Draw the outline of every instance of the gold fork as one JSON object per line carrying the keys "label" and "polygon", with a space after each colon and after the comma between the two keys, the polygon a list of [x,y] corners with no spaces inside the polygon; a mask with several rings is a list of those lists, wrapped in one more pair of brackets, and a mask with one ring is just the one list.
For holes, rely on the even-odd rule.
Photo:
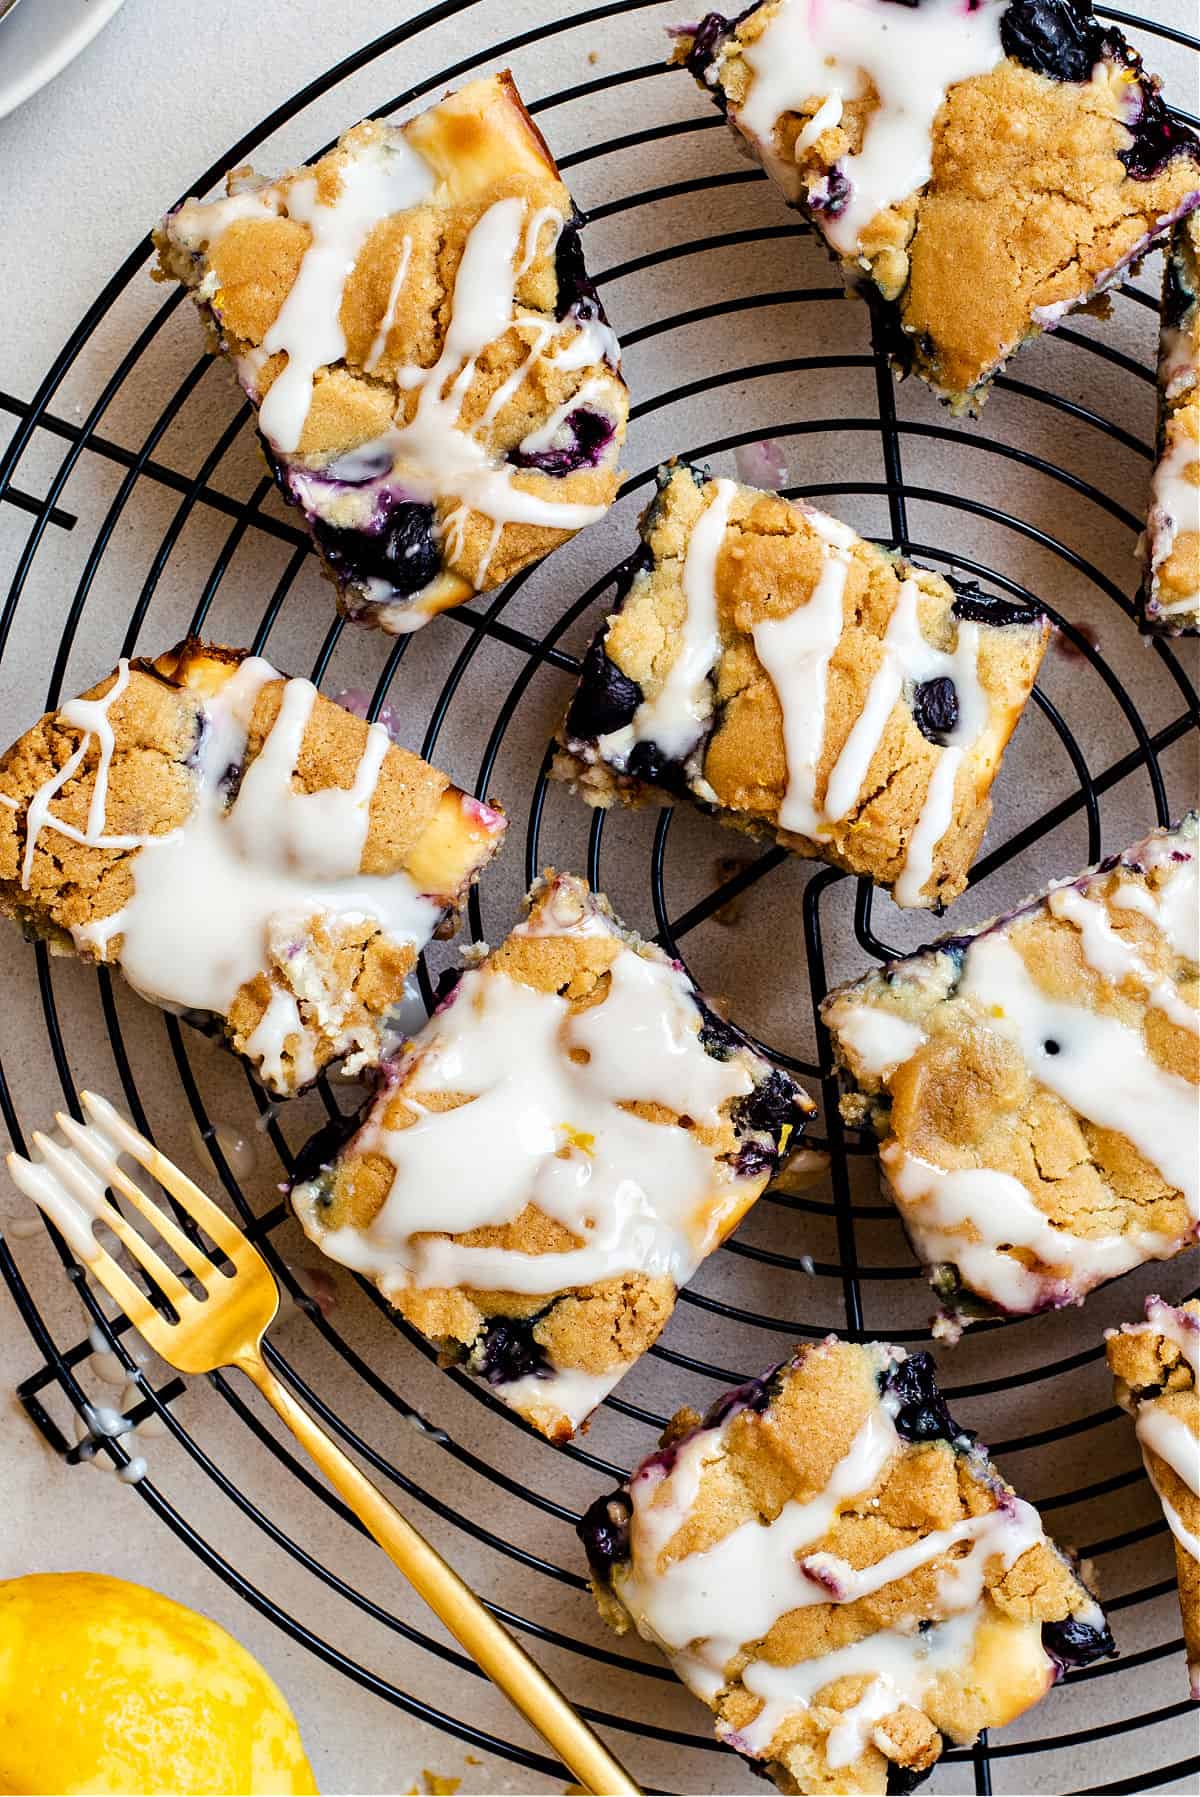
{"label": "gold fork", "polygon": [[[615,1797],[638,1797],[638,1787],[557,1688],[434,1548],[418,1533],[312,1418],[264,1363],[261,1341],[278,1308],[279,1290],[267,1263],[228,1216],[106,1101],[96,1094],[80,1094],[88,1126],[60,1112],[55,1119],[67,1147],[38,1131],[32,1137],[39,1161],[10,1153],[7,1163],[16,1185],[37,1203],[155,1352],[182,1373],[199,1374],[234,1366],[252,1381],[380,1546],[485,1673],[540,1733],[586,1790]],[[231,1266],[221,1269],[117,1163],[121,1151],[132,1156],[226,1255]],[[109,1227],[170,1303],[179,1320],[165,1319],[93,1233],[97,1221]],[[109,1189],[133,1206],[187,1269],[206,1295],[198,1298],[106,1196]]]}

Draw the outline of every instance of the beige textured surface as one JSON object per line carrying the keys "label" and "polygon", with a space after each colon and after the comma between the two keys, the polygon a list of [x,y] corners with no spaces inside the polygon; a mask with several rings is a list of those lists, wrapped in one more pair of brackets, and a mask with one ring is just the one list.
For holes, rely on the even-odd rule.
{"label": "beige textured surface", "polygon": [[[871,367],[813,365],[867,354],[864,308],[834,296],[838,275],[746,166],[687,77],[649,74],[537,110],[583,207],[631,201],[591,226],[588,253],[597,272],[655,257],[604,286],[639,405],[624,462],[636,480],[659,456],[736,433],[779,438],[791,478],[868,535],[888,534],[884,480]],[[266,0],[259,6],[132,0],[86,55],[31,105],[0,124],[7,325],[0,339],[0,392],[30,398],[90,301],[158,214],[267,112],[384,29],[374,0]],[[904,471],[913,488],[1020,515],[1026,531],[933,497],[909,501],[912,540],[1001,568],[1098,640],[1149,733],[1172,727],[1184,706],[1169,668],[1087,570],[1132,598],[1155,408],[1152,383],[1060,336],[1029,346],[1016,367],[1030,391],[997,390],[980,426],[955,425],[915,383],[899,393]],[[990,1442],[1004,1475],[1048,1512],[1056,1536],[1091,1548],[1109,1598],[1164,1584],[1162,1597],[1117,1608],[1114,1626],[1130,1667],[1061,1690],[999,1738],[1007,1747],[1175,1704],[1187,1694],[1182,1656],[1155,1652],[1179,1636],[1171,1547],[1125,1418],[1113,1414],[1101,1331],[1137,1313],[1158,1267],[1061,1314],[973,1338],[939,1357],[958,1412]],[[256,1650],[295,1704],[325,1792],[403,1792],[424,1767],[465,1778],[465,1790],[561,1792],[567,1779],[529,1773],[448,1738],[320,1663],[220,1581],[128,1488],[52,1457],[8,1393],[41,1359],[8,1299],[0,1296],[0,1572],[86,1565],[143,1579],[214,1615]],[[607,1473],[525,1436],[435,1369],[338,1272],[332,1324],[377,1376],[482,1463],[473,1464],[415,1429],[296,1312],[277,1325],[280,1349],[384,1460],[430,1495],[392,1494],[490,1598],[576,1642],[612,1646],[584,1591],[537,1569],[537,1558],[575,1575],[582,1559],[566,1519],[610,1484]],[[236,1506],[241,1492],[383,1613],[424,1630],[428,1620],[373,1550],[275,1460],[222,1393],[201,1381],[178,1403],[179,1420],[233,1481],[222,1493],[173,1439],[145,1442],[157,1488],[259,1589],[377,1676],[481,1729],[534,1745],[500,1698],[307,1572]],[[579,0],[480,0],[352,74],[252,152],[263,167],[284,167],[335,138],[349,117],[390,103],[464,58],[482,70],[508,60],[532,103],[659,62],[670,4],[582,25]],[[774,1361],[798,1332],[844,1322],[829,1179],[817,1177],[801,1210],[762,1200],[738,1240],[815,1263],[813,1275],[724,1252],[710,1260],[695,1289],[748,1313],[725,1319],[685,1298],[663,1346],[721,1369],[714,1379],[652,1355],[629,1377],[626,1399],[661,1418]],[[255,529],[231,542],[227,502],[255,494],[262,464],[245,428],[182,516],[138,630],[139,649],[181,637],[219,556],[208,635],[246,642],[289,564],[294,542]],[[209,369],[148,451],[177,484],[138,481],[94,570],[79,631],[65,648],[64,690],[81,691],[109,668],[188,485],[235,414],[227,370]],[[811,1060],[814,1028],[803,958],[802,907],[815,870],[790,860],[744,898],[733,927],[707,921],[685,939],[694,974],[762,1038]],[[6,742],[39,713],[90,548],[127,472],[119,456],[85,453],[56,501],[77,527],[50,526],[32,564],[0,664],[0,711]],[[762,1791],[759,1781],[724,1755],[655,1738],[654,1729],[707,1738],[709,1718],[675,1685],[540,1639],[537,1654],[572,1695],[633,1724],[607,1735],[648,1786],[689,1793]],[[483,932],[498,942],[527,883],[520,839],[539,763],[571,686],[568,672],[545,667],[530,677],[487,783],[519,821],[482,898]],[[996,1792],[1068,1792],[1173,1765],[1195,1753],[1194,1715],[1144,1730],[996,1760]],[[139,274],[64,383],[17,473],[26,494],[45,495],[78,428],[163,295]],[[43,1124],[62,1100],[31,951],[11,930],[0,935],[2,1057],[22,1128]],[[644,482],[520,587],[505,620],[540,634],[631,546]],[[218,1188],[191,1141],[189,1112],[163,1016],[120,989],[112,1002],[134,1080],[165,1148]],[[983,856],[1076,792],[1076,775],[1051,721],[1032,710],[1005,760]],[[139,451],[195,366],[195,319],[179,315],[159,330],[97,427],[118,450]],[[473,788],[496,712],[526,657],[498,644],[469,660],[430,757]],[[1137,750],[1131,721],[1091,664],[1054,648],[1040,678],[1097,773]],[[180,1039],[210,1115],[259,1150],[245,1192],[258,1213],[278,1203],[279,1164],[229,1057],[190,1033]],[[95,972],[64,961],[47,982],[71,1076],[123,1096]],[[957,901],[950,919],[975,922],[1089,857],[1082,811]],[[422,749],[435,694],[473,637],[448,617],[410,642],[391,693],[407,748]],[[635,928],[655,930],[648,873],[657,818],[649,812],[606,824],[600,870],[617,908]],[[664,843],[666,905],[675,918],[705,896],[735,840],[701,816],[678,813]],[[11,1236],[17,1196],[0,1191],[0,1226],[59,1343],[82,1339],[82,1313],[44,1236]],[[301,564],[265,649],[290,668],[311,665],[330,624],[328,593],[310,556]],[[1097,799],[1104,849],[1122,847],[1151,819],[1152,787],[1137,758]],[[929,1292],[916,1277],[863,1283],[866,1325],[884,1336],[924,1329]],[[830,981],[861,971],[850,880],[823,887],[819,910]],[[537,858],[584,869],[590,820],[565,791],[547,801]],[[654,1425],[607,1407],[583,1446],[623,1469],[653,1444]],[[1150,368],[1154,315],[1120,298],[1112,320],[1072,326]],[[375,682],[388,650],[375,634],[345,632],[330,655],[326,691]],[[864,1266],[913,1269],[891,1209],[855,1221]],[[1195,737],[1164,748],[1163,777],[1175,812],[1196,789]],[[0,505],[0,588],[7,590],[33,525],[27,513]],[[877,900],[873,927],[894,947],[914,947],[929,926]],[[1140,450],[1042,402],[1056,395],[1117,421]],[[324,1113],[307,1098],[278,1119],[293,1149]],[[1195,62],[1157,52],[1181,103],[1194,104]],[[1088,487],[1013,462],[989,445],[1019,444]],[[930,1797],[971,1792],[969,1763],[936,1771]],[[547,43],[500,52],[495,47],[553,17],[563,28]],[[602,613],[598,598],[562,638],[577,653]],[[879,1205],[871,1161],[853,1159],[859,1204]],[[1187,0],[1154,0],[1157,17],[1194,30]],[[291,1223],[276,1235],[297,1265],[316,1260]],[[652,143],[603,146],[668,123],[682,128]],[[1166,1295],[1183,1296],[1197,1271],[1180,1263]],[[1068,1425],[1050,1445],[1005,1445]],[[274,497],[259,502],[272,526],[287,522]],[[1195,643],[1170,652],[1195,676]],[[636,1664],[653,1665],[650,1648],[620,1646]],[[84,1369],[87,1390],[120,1396]],[[0,411],[0,445],[17,422]],[[387,22],[416,19],[409,0]],[[1157,288],[1157,257],[1139,284]]]}

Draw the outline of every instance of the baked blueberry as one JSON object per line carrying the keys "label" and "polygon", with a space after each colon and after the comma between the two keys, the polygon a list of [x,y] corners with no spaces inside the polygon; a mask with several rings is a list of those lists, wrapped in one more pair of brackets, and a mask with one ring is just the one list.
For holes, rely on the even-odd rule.
{"label": "baked blueberry", "polygon": [[562,478],[581,468],[598,466],[604,452],[612,440],[615,429],[613,421],[589,408],[583,407],[568,416],[562,428],[569,436],[569,441],[561,446],[526,452],[519,447],[509,452],[507,460],[515,466],[534,469],[556,478]]}
{"label": "baked blueberry", "polygon": [[957,690],[952,679],[947,676],[939,676],[917,685],[913,697],[913,715],[922,733],[928,740],[943,746],[959,722],[959,706]]}
{"label": "baked blueberry", "polygon": [[735,1120],[740,1129],[763,1131],[778,1140],[785,1126],[795,1122],[795,1103],[796,1089],[793,1082],[780,1070],[775,1069],[752,1093],[738,1103],[734,1112]]}
{"label": "baked blueberry", "polygon": [[852,190],[850,181],[840,167],[834,166],[822,182],[809,195],[809,206],[812,211],[831,219],[840,217],[848,206]]}
{"label": "baked blueberry", "polygon": [[598,1581],[607,1584],[614,1566],[629,1558],[629,1521],[632,1511],[632,1504],[626,1492],[619,1490],[595,1500],[579,1519],[575,1529],[583,1544],[591,1571]]}
{"label": "baked blueberry", "polygon": [[904,1438],[912,1442],[943,1440],[956,1444],[972,1442],[975,1438],[972,1433],[961,1428],[951,1416],[936,1381],[936,1371],[931,1355],[922,1352],[910,1355],[888,1371],[884,1379],[885,1388],[899,1406],[894,1415],[895,1428]]}
{"label": "baked blueberry", "polygon": [[1090,5],[1076,0],[1012,0],[1000,19],[1001,42],[1007,55],[1024,66],[1060,82],[1088,82],[1093,68],[1104,54],[1105,34],[1092,15]]}
{"label": "baked blueberry", "polygon": [[540,1312],[531,1318],[489,1317],[472,1353],[472,1365],[489,1384],[498,1385],[509,1384],[530,1375],[547,1374],[550,1369],[545,1353],[535,1338],[534,1329],[544,1313]]}
{"label": "baked blueberry", "polygon": [[629,754],[626,763],[628,773],[635,779],[659,786],[671,793],[685,798],[688,794],[688,782],[685,764],[676,757],[670,755],[657,743],[651,740],[636,742]]}
{"label": "baked blueberry", "polygon": [[1102,1658],[1114,1656],[1118,1651],[1110,1629],[1107,1624],[1097,1627],[1073,1617],[1042,1623],[1042,1642],[1061,1672],[1089,1665]]}
{"label": "baked blueberry", "polygon": [[747,1141],[742,1144],[738,1151],[734,1165],[739,1177],[746,1178],[773,1173],[778,1163],[779,1155],[773,1148],[755,1141]]}
{"label": "baked blueberry", "polygon": [[1012,625],[1032,626],[1037,624],[1042,615],[1036,607],[985,591],[977,583],[949,578],[956,595],[952,608],[953,615],[960,619],[1001,627]]}
{"label": "baked blueberry", "polygon": [[394,595],[414,595],[429,585],[441,567],[441,552],[434,535],[434,507],[403,500],[390,506],[379,529],[340,529],[318,518],[312,525],[314,539],[332,570],[360,586],[372,581],[382,581]]}
{"label": "baked blueberry", "polygon": [[566,732],[569,737],[588,740],[611,733],[630,723],[642,701],[642,688],[621,671],[605,654],[602,636],[593,640],[584,657],[579,684],[567,715]]}

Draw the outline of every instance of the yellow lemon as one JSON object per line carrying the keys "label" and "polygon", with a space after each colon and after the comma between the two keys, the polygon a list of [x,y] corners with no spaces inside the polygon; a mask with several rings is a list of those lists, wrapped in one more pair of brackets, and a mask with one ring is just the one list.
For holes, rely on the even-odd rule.
{"label": "yellow lemon", "polygon": [[278,1688],[248,1652],[211,1620],[141,1586],[98,1574],[36,1574],[0,1582],[0,1792],[40,1797],[44,1794],[186,1794],[190,1797],[260,1796],[317,1792],[295,1720]]}

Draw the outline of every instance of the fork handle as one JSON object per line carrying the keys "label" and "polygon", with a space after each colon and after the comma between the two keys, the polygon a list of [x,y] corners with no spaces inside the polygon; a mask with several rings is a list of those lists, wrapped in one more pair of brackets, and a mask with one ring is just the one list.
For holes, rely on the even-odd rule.
{"label": "fork handle", "polygon": [[639,1797],[640,1790],[559,1690],[429,1542],[392,1505],[277,1378],[256,1351],[239,1357],[235,1364],[252,1381],[382,1549],[479,1666],[535,1728],[584,1787],[600,1797]]}

